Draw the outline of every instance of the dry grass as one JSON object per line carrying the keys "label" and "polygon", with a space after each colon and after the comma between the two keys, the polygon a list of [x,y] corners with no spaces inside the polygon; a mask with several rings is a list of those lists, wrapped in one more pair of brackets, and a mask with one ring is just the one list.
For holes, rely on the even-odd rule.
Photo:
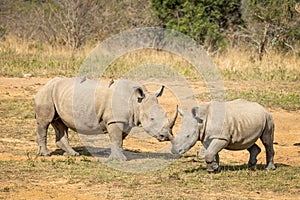
{"label": "dry grass", "polygon": [[[30,73],[35,76],[75,76],[81,64],[94,47],[88,46],[82,48],[76,51],[73,51],[63,46],[52,46],[43,44],[36,42],[30,42],[8,36],[5,40],[0,42],[0,67],[1,65],[0,75],[5,76],[21,76],[25,73]],[[261,80],[270,81],[274,80],[281,81],[299,81],[300,77],[300,57],[296,55],[284,55],[276,53],[270,53],[265,56],[262,61],[256,59],[255,55],[244,50],[245,49],[228,49],[227,51],[211,57],[222,73],[224,78],[228,80]],[[136,67],[146,64],[158,64],[174,68],[179,73],[190,79],[199,79],[199,74],[196,73],[194,68],[187,61],[180,57],[171,53],[163,51],[159,51],[151,49],[144,49],[130,52],[122,56],[113,62],[106,72],[105,77],[118,78],[123,74]]]}
{"label": "dry grass", "polygon": [[0,76],[17,77],[21,77],[25,74],[30,74],[33,76],[42,76],[46,77],[50,76],[74,76],[82,61],[85,57],[85,54],[81,54],[86,50],[78,51],[72,51],[62,46],[60,47],[53,47],[49,45],[45,45],[37,42],[31,42],[25,41],[21,39],[17,39],[12,37],[6,37],[5,40],[0,42]]}
{"label": "dry grass", "polygon": [[80,56],[81,54],[86,55],[91,51],[91,47],[84,47],[77,51],[73,51],[69,48],[65,46],[61,45],[62,46],[52,46],[48,44],[44,44],[36,41],[28,41],[23,39],[10,36],[6,36],[4,40],[0,42],[0,50],[1,52],[10,50],[15,52],[17,54],[38,54],[46,58],[47,57],[56,57],[60,56],[65,58],[75,56]]}
{"label": "dry grass", "polygon": [[278,53],[272,52],[265,55],[261,61],[257,59],[256,55],[248,52],[243,49],[230,49],[225,52],[213,58],[215,62],[223,74],[226,79],[237,80],[258,80],[271,81],[275,80],[280,81],[300,81],[300,59],[299,55],[292,54],[290,55],[283,55]]}
{"label": "dry grass", "polygon": [[[188,78],[195,78],[197,75],[197,73],[190,63],[182,58],[178,56],[168,52],[164,51],[159,51],[152,49],[146,49],[142,50],[139,50],[131,52],[122,56],[113,62],[109,69],[104,75],[104,76],[113,78],[117,77],[117,78],[130,71],[137,67],[141,67],[147,65],[151,68],[155,67],[157,65],[168,68],[172,69],[178,73]],[[163,72],[166,73],[168,72]]]}
{"label": "dry grass", "polygon": [[[248,81],[249,88],[245,88],[239,91],[235,88],[229,88],[227,99],[244,98],[255,101],[271,107],[280,107],[289,110],[295,110],[299,109],[300,79],[300,57],[296,55],[284,55],[272,52],[268,53],[260,62],[255,56],[255,54],[247,52],[243,49],[228,49],[227,51],[219,54],[212,57],[225,81],[243,82]],[[34,76],[43,77],[66,76],[76,76],[81,65],[84,60],[92,50],[90,46],[74,51],[62,46],[58,47],[54,47],[36,42],[30,42],[8,36],[5,41],[0,41],[0,76],[17,77],[22,77],[28,73]],[[103,75],[106,78],[120,78],[133,69],[147,78],[156,76],[171,78],[178,77],[177,73],[191,81],[195,80],[199,81],[203,78],[195,69],[192,65],[181,57],[168,52],[151,49],[144,49],[130,52],[114,60]],[[200,94],[199,99],[209,100],[209,98],[202,98],[207,94]],[[143,66],[148,67],[146,71],[138,71]],[[163,72],[162,69],[161,65],[165,67]],[[161,67],[154,67],[159,65]]]}

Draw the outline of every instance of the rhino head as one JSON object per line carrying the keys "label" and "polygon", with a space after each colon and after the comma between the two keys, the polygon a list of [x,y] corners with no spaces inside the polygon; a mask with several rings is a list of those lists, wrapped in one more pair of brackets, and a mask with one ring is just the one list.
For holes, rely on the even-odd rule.
{"label": "rhino head", "polygon": [[172,129],[174,125],[175,124],[168,120],[167,115],[166,113],[158,103],[158,97],[162,96],[164,88],[164,86],[162,86],[159,90],[154,93],[150,93],[146,92],[140,88],[138,88],[135,92],[138,99],[139,104],[138,109],[139,110],[138,115],[138,120],[146,132],[160,141],[169,141],[173,139]]}
{"label": "rhino head", "polygon": [[183,154],[195,145],[196,143],[200,138],[200,130],[202,130],[203,126],[203,121],[198,115],[198,108],[196,107],[197,108],[193,108],[191,113],[184,112],[180,110],[177,109],[180,114],[182,117],[182,121],[180,129],[176,134],[174,138],[171,142],[172,143],[172,147],[171,152],[174,154],[178,154],[182,155]]}

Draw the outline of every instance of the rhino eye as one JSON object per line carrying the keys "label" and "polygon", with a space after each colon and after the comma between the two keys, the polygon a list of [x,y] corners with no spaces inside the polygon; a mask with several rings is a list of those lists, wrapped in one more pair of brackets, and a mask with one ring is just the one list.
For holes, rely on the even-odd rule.
{"label": "rhino eye", "polygon": [[191,136],[189,135],[185,136],[188,138]]}
{"label": "rhino eye", "polygon": [[151,121],[154,121],[154,118],[150,118]]}

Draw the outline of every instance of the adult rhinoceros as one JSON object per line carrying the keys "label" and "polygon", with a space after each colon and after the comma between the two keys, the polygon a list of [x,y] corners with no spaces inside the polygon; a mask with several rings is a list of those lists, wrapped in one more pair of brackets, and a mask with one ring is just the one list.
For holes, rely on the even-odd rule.
{"label": "adult rhinoceros", "polygon": [[126,137],[133,126],[142,125],[145,131],[156,138],[160,141],[168,141],[172,136],[170,126],[166,114],[163,109],[159,106],[157,98],[162,95],[164,87],[154,93],[149,93],[144,86],[138,83],[127,80],[119,80],[109,84],[79,77],[77,78],[55,78],[51,80],[42,88],[37,93],[34,100],[34,106],[37,125],[37,141],[39,148],[38,154],[44,156],[50,155],[46,147],[48,126],[51,124],[55,130],[56,134],[56,145],[64,151],[66,155],[80,155],[70,147],[68,140],[68,127],[82,134],[96,134],[108,132],[111,143],[111,152],[110,159],[127,160],[122,150],[123,139]]}
{"label": "adult rhinoceros", "polygon": [[263,107],[257,103],[247,101],[240,99],[239,99],[228,102],[216,102],[214,101],[200,104],[198,107],[194,107],[191,111],[191,113],[184,113],[180,111],[182,118],[182,124],[180,130],[172,141],[172,153],[179,154],[183,154],[195,145],[196,141],[200,140],[206,150],[205,155],[205,160],[207,164],[207,168],[208,172],[219,172],[219,158],[218,154],[222,149],[235,150],[240,150],[247,149],[250,153],[250,158],[248,164],[249,167],[254,167],[257,161],[256,157],[262,150],[254,143],[260,138],[266,150],[266,169],[268,170],[275,169],[273,158],[274,156],[273,142],[274,136],[274,124],[270,113]]}

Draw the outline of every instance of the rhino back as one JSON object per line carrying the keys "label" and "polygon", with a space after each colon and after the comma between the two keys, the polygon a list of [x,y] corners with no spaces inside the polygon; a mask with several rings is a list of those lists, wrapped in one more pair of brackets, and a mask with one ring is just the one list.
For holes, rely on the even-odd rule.
{"label": "rhino back", "polygon": [[56,82],[56,83],[52,93],[53,99],[57,113],[65,124],[70,128],[84,134],[95,134],[101,132],[104,128],[100,126],[100,122],[103,120],[102,117],[109,100],[107,97],[109,90],[106,83],[100,83],[96,81],[88,79],[82,82],[78,79],[74,78],[66,78]]}
{"label": "rhino back", "polygon": [[144,88],[138,83],[126,80],[120,80],[116,81],[111,85],[105,82],[100,82],[87,79],[82,82],[79,78],[75,79],[71,78],[69,79],[63,79],[55,83],[55,86],[53,90],[53,97],[56,110],[58,114],[66,125],[70,128],[84,134],[96,134],[106,129],[106,125],[115,122],[123,122],[127,123],[132,114],[133,99],[132,98],[134,89],[138,87]]}
{"label": "rhino back", "polygon": [[[245,149],[252,145],[261,135],[266,125],[266,121],[268,113],[268,111],[260,105],[258,103],[246,101],[247,100],[237,99],[239,100],[230,101],[226,103],[226,111],[222,131],[217,135],[211,136],[214,138],[220,138],[228,140],[229,142],[227,149],[234,150]],[[208,126],[213,126],[213,121],[208,122]]]}

